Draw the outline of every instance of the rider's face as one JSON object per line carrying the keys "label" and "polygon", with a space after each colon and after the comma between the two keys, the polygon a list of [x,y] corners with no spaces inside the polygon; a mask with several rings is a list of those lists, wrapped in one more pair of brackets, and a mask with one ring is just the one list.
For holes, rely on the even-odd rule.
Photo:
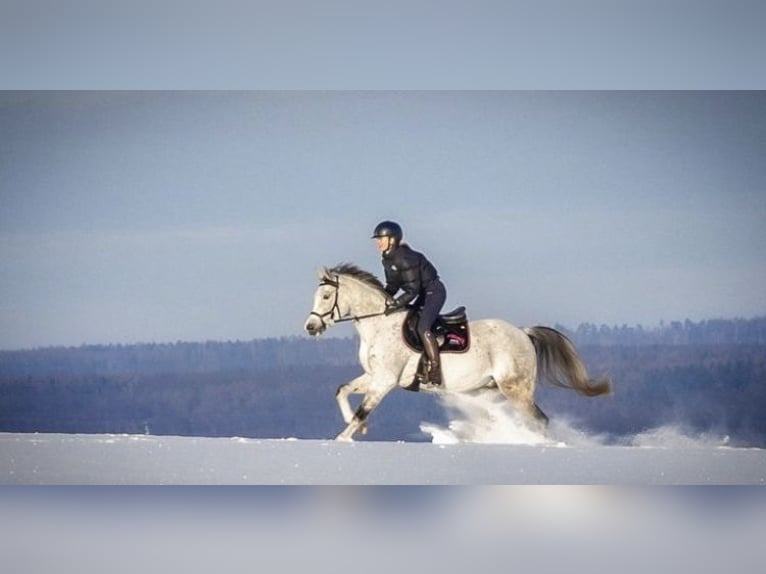
{"label": "rider's face", "polygon": [[390,238],[386,236],[376,237],[376,245],[378,250],[382,252],[387,251],[389,247],[390,242]]}

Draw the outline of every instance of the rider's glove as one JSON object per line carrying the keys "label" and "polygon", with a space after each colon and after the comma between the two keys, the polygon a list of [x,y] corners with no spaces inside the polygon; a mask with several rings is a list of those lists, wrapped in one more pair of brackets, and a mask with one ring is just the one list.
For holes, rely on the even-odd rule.
{"label": "rider's glove", "polygon": [[386,302],[384,314],[388,315],[401,309],[402,309],[402,305],[398,301],[394,299],[395,300],[390,300]]}

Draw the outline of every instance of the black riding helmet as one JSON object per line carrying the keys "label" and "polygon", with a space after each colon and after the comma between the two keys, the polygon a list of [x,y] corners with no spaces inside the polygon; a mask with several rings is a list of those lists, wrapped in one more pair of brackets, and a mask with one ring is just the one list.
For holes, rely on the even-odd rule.
{"label": "black riding helmet", "polygon": [[391,237],[395,239],[397,243],[401,242],[403,236],[403,232],[401,226],[395,222],[391,221],[383,221],[376,226],[373,233],[372,238],[387,237]]}

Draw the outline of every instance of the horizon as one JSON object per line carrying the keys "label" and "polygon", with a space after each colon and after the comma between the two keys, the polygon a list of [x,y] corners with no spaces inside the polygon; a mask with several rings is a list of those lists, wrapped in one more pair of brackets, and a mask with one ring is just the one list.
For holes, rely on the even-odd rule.
{"label": "horizon", "polygon": [[[83,342],[78,344],[58,345],[47,345],[35,347],[13,348],[0,348],[0,353],[30,352],[31,351],[79,349],[83,348],[148,346],[153,345],[159,346],[214,344],[243,344],[264,341],[302,340],[315,342],[320,344],[324,341],[343,341],[352,340],[358,336],[355,332],[340,335],[336,335],[328,332],[318,337],[314,337],[305,333],[276,336],[257,337],[248,339],[214,339],[180,340],[140,340],[125,342]],[[611,330],[615,330],[627,327],[629,329],[640,329],[645,333],[653,333],[668,329],[675,324],[686,325],[688,321],[695,325],[701,325],[713,322],[746,322],[766,320],[766,314],[749,317],[715,317],[694,321],[688,318],[681,319],[663,320],[654,325],[618,323],[610,324],[601,324],[585,321],[574,326],[557,323],[547,326],[557,329],[562,329],[575,333],[580,328],[587,325],[592,325],[600,328],[604,326]],[[523,328],[533,325],[517,326]]]}

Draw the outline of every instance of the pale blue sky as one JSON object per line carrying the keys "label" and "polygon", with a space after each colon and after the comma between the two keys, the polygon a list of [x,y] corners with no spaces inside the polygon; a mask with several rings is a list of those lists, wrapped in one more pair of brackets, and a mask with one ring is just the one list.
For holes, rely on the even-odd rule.
{"label": "pale blue sky", "polygon": [[[431,257],[448,286],[448,306],[467,305],[471,317],[503,317],[518,325],[591,322],[653,326],[663,320],[766,315],[766,92],[244,92],[1,92],[0,100],[0,349],[63,344],[253,338],[301,334],[319,267],[349,260],[381,276],[379,257],[368,235],[381,218],[400,220],[410,243]],[[345,325],[333,334],[351,334]]]}
{"label": "pale blue sky", "polygon": [[21,89],[431,89],[677,89],[763,89],[763,59],[766,43],[763,27],[766,3],[750,0],[304,0],[2,0],[0,12],[0,86]]}

